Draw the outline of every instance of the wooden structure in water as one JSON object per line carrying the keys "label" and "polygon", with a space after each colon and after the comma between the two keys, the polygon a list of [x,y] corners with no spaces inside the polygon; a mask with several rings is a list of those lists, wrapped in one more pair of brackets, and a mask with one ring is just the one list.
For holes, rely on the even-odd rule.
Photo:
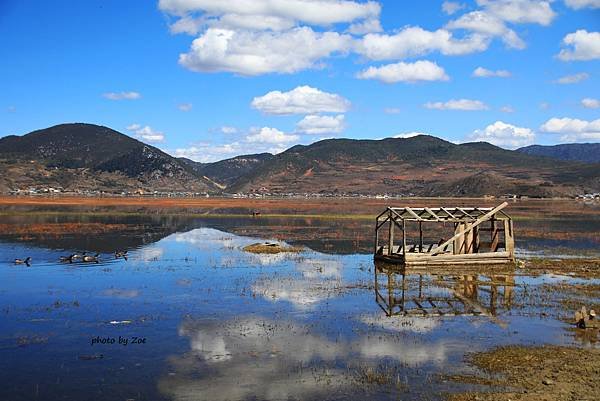
{"label": "wooden structure in water", "polygon": [[500,274],[494,273],[481,274],[468,269],[463,270],[451,269],[431,269],[426,272],[421,269],[399,269],[381,262],[375,262],[375,297],[377,303],[387,316],[399,315],[404,316],[425,316],[429,317],[446,316],[482,316],[495,317],[499,311],[511,309],[515,283],[514,272],[506,271]]}
{"label": "wooden structure in water", "polygon": [[[515,262],[513,222],[510,216],[502,210],[508,205],[505,202],[494,208],[468,207],[443,207],[431,208],[389,207],[376,218],[374,253],[374,259],[413,267],[485,264],[506,264]],[[447,238],[435,236],[442,228],[449,228],[453,229]],[[411,229],[415,233],[414,238],[410,236]]]}

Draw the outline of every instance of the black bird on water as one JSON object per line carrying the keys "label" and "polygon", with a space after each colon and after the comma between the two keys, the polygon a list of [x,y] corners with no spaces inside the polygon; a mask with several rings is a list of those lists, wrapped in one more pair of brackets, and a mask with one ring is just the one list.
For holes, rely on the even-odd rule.
{"label": "black bird on water", "polygon": [[24,265],[30,266],[31,257],[27,257],[27,258],[23,260],[18,258],[14,260],[14,263],[17,265],[26,264]]}
{"label": "black bird on water", "polygon": [[76,255],[74,254],[72,254],[68,256],[61,256],[60,259],[61,262],[67,262],[72,263]]}
{"label": "black bird on water", "polygon": [[97,253],[93,256],[84,254],[82,257],[82,261],[85,262],[94,262],[98,263],[99,259],[99,253]]}
{"label": "black bird on water", "polygon": [[126,260],[127,260],[127,256],[128,252],[127,250],[121,251],[117,251],[119,250],[115,251],[115,259],[122,258]]}

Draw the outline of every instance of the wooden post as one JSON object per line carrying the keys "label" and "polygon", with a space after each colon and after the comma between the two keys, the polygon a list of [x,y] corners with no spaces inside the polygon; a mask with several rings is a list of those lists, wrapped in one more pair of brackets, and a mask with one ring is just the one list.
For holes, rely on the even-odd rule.
{"label": "wooden post", "polygon": [[406,251],[406,222],[403,218],[402,223],[402,253],[405,257]]}
{"label": "wooden post", "polygon": [[379,240],[379,228],[378,223],[379,225],[379,221],[377,218],[376,222],[375,235],[374,254],[376,255],[378,252],[379,244],[378,246]]}
{"label": "wooden post", "polygon": [[514,256],[514,246],[513,227],[512,220],[505,220],[504,223],[505,248],[511,257]]}
{"label": "wooden post", "polygon": [[388,256],[390,256],[393,254],[394,238],[394,222],[392,217],[392,213],[390,212],[389,216],[389,220],[388,241]]}
{"label": "wooden post", "polygon": [[423,238],[422,223],[423,222],[419,221],[419,253],[422,253],[423,251]]}

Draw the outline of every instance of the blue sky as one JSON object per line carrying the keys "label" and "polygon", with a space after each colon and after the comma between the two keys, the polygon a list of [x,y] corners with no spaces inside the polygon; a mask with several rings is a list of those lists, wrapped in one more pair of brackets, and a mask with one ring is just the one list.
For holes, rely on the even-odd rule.
{"label": "blue sky", "polygon": [[174,154],[208,162],[241,154],[266,151],[277,152],[299,143],[307,144],[324,138],[339,137],[371,139],[427,133],[455,142],[485,140],[510,149],[534,143],[600,142],[600,0],[353,1],[331,0],[254,0],[68,1],[4,0],[0,2],[1,83],[0,98],[0,136],[25,133],[64,122],[87,122],[105,125]]}

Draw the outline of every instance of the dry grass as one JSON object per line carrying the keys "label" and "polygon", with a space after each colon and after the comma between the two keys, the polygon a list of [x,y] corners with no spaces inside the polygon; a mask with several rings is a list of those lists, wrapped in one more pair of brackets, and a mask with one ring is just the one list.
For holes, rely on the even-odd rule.
{"label": "dry grass", "polygon": [[243,248],[244,251],[253,253],[262,254],[275,254],[285,252],[297,253],[302,251],[302,248],[297,247],[285,246],[281,244],[277,243],[254,243]]}

